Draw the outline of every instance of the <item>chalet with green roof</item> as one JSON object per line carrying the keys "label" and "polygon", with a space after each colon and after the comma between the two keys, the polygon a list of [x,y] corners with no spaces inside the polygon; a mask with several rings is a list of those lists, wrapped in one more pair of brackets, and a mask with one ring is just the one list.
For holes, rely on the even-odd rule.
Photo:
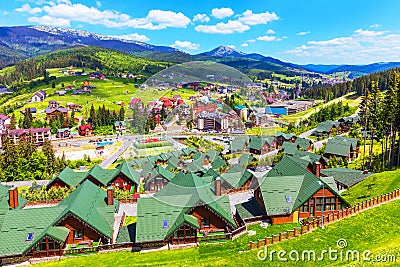
{"label": "chalet with green roof", "polygon": [[[324,181],[308,171],[302,166],[289,157],[285,156],[266,176],[260,183],[259,187],[255,191],[255,197],[260,204],[265,210],[268,217],[273,224],[277,224],[293,222],[297,222],[302,219],[319,216],[321,216],[323,209],[326,214],[335,212],[349,205],[340,195],[337,191]],[[322,208],[322,203],[324,203],[324,208]]]}
{"label": "chalet with green roof", "polygon": [[276,139],[277,146],[283,146],[281,145],[285,142],[293,142],[295,141],[297,137],[293,134],[278,132],[274,134],[275,141]]}
{"label": "chalet with green roof", "polygon": [[52,207],[28,208],[21,208],[21,204],[27,203],[19,197],[16,188],[12,188],[8,189],[8,197],[5,196],[5,188],[0,185],[0,263],[23,260],[26,257],[39,257],[62,256],[67,245],[72,245],[85,244],[89,246],[95,242],[105,244],[111,244],[115,241],[113,237],[115,232],[120,229],[114,229],[114,217],[119,209],[119,204],[113,197],[113,189],[111,188],[107,191],[100,188],[89,181],[85,181],[65,199],[56,206]]}
{"label": "chalet with green roof", "polygon": [[344,168],[331,168],[327,169],[321,170],[321,175],[329,177],[333,177],[334,180],[339,191],[345,190],[352,186],[353,186],[362,181],[368,177],[373,174],[372,172],[356,170]]}
{"label": "chalet with green roof", "polygon": [[262,155],[274,150],[277,148],[277,143],[274,137],[266,136],[258,137],[253,135],[250,139],[249,149],[250,153],[257,155]]}
{"label": "chalet with green roof", "polygon": [[359,148],[358,139],[356,138],[351,138],[339,136],[335,136],[334,138],[328,140],[325,150],[325,157],[329,158],[333,156],[342,158],[343,159],[347,159],[348,162],[350,162],[358,157],[359,152]]}
{"label": "chalet with green roof", "polygon": [[140,198],[138,202],[136,236],[136,243],[141,246],[154,246],[168,244],[174,244],[197,243],[197,238],[200,233],[205,235],[211,232],[230,232],[238,227],[231,210],[229,199],[227,196],[221,196],[221,184],[218,178],[214,181],[214,177],[200,177],[193,173],[189,173],[185,174],[180,172],[161,190],[156,193],[153,198]]}
{"label": "chalet with green roof", "polygon": [[86,172],[75,171],[68,167],[68,166],[62,171],[53,179],[48,183],[47,188],[72,187],[77,187],[85,181],[89,180],[96,185],[102,187],[112,186],[117,188],[122,189],[133,192],[137,192],[137,188],[139,184],[140,176],[138,172],[129,166],[127,162],[122,162],[117,168],[113,169],[104,169],[98,165],[96,165]]}
{"label": "chalet with green roof", "polygon": [[319,136],[329,135],[335,130],[339,131],[338,132],[342,130],[340,123],[336,121],[324,121],[326,122],[321,122],[314,131],[312,135]]}
{"label": "chalet with green roof", "polygon": [[237,137],[231,141],[228,149],[228,153],[241,153],[245,151],[247,151],[249,143],[250,140],[248,136],[239,136],[241,137]]}

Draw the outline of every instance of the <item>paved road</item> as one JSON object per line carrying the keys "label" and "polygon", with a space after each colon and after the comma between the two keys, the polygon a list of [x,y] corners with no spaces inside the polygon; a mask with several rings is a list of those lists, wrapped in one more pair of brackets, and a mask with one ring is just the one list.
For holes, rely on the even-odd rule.
{"label": "paved road", "polygon": [[132,144],[132,143],[129,138],[123,137],[123,142],[122,146],[118,148],[119,149],[103,161],[100,165],[102,168],[106,168],[108,167],[122,155]]}

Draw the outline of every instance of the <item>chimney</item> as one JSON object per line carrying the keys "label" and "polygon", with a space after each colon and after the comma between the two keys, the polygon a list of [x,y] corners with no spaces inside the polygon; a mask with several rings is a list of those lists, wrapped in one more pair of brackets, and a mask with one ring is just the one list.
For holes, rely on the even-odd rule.
{"label": "chimney", "polygon": [[19,204],[18,201],[18,192],[17,187],[12,186],[8,191],[9,193],[9,204],[12,209],[13,209],[17,208]]}
{"label": "chimney", "polygon": [[320,173],[321,165],[317,160],[313,165],[314,165],[314,174],[318,177],[320,177]]}
{"label": "chimney", "polygon": [[221,196],[221,179],[218,177],[215,181],[215,185],[214,192],[216,196]]}
{"label": "chimney", "polygon": [[107,189],[107,205],[109,206],[113,206],[114,204],[114,188],[111,186],[110,185]]}

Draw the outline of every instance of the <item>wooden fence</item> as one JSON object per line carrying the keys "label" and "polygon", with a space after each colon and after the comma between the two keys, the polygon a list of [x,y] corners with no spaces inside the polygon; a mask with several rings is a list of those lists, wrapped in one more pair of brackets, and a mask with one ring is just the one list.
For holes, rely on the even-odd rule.
{"label": "wooden fence", "polygon": [[64,255],[84,254],[102,251],[109,250],[116,250],[126,248],[132,248],[133,244],[134,243],[119,243],[119,244],[99,245],[100,246],[87,247],[70,249],[64,250]]}
{"label": "wooden fence", "polygon": [[[326,225],[356,214],[362,211],[393,200],[400,198],[400,189],[393,190],[393,192],[381,195],[364,201],[354,205],[354,206],[344,209],[338,211],[324,216],[324,225]],[[291,230],[263,238],[256,241],[251,241],[249,244],[249,249],[252,250],[266,246],[289,239],[297,237],[310,232],[316,229],[321,226],[322,222],[322,217],[318,217],[306,222],[299,228],[295,228]]]}

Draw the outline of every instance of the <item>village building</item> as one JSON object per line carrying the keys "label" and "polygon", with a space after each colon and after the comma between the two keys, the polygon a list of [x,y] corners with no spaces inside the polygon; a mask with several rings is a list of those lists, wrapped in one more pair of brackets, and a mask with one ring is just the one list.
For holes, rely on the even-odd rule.
{"label": "village building", "polygon": [[135,107],[139,109],[140,110],[142,110],[144,106],[140,98],[131,98],[130,102],[129,103],[129,107],[132,109],[136,108]]}
{"label": "village building", "polygon": [[319,178],[288,157],[284,157],[265,177],[259,181],[259,185],[254,194],[256,199],[266,212],[268,218],[272,224],[278,224],[298,222],[302,219],[317,217],[322,215],[322,210],[327,215],[349,206],[349,205],[340,195],[337,190],[334,182],[331,177]]}
{"label": "village building", "polygon": [[36,144],[36,145],[40,146],[43,145],[46,140],[52,141],[51,140],[51,129],[49,128],[33,128],[29,129],[24,129],[4,130],[0,131],[0,146],[1,148],[4,141],[5,136],[8,132],[8,136],[13,140],[15,144],[18,143],[19,139],[22,138],[26,137],[28,134],[32,134],[34,140]]}
{"label": "village building", "polygon": [[321,170],[321,175],[325,177],[333,177],[337,186],[337,189],[340,191],[346,190],[362,181],[373,174],[373,172],[368,172],[370,171],[366,170],[363,171],[345,168],[327,168],[329,169],[325,169]]}
{"label": "village building", "polygon": [[93,131],[92,126],[91,124],[83,124],[85,125],[80,125],[78,128],[79,135],[82,136],[91,136],[93,135]]}
{"label": "village building", "polygon": [[156,193],[154,198],[142,198],[138,199],[138,204],[136,234],[136,244],[143,247],[148,247],[161,246],[165,244],[172,244],[170,245],[197,243],[198,233],[205,235],[214,232],[232,233],[238,227],[231,210],[228,196],[221,196],[220,180],[218,179],[212,184],[207,183],[201,178],[192,173],[178,175],[160,191]]}
{"label": "village building", "polygon": [[2,130],[6,130],[8,125],[10,125],[11,119],[10,117],[4,114],[0,114],[0,131]]}
{"label": "village building", "polygon": [[89,247],[101,244],[114,244],[116,233],[120,229],[114,227],[114,221],[119,209],[119,202],[113,199],[113,189],[109,188],[107,192],[87,180],[59,204],[53,207],[23,208],[27,201],[18,196],[17,188],[8,188],[0,185],[0,263],[12,263],[24,261],[30,258],[35,258],[59,256],[63,256],[66,246],[75,246],[85,244]]}
{"label": "village building", "polygon": [[114,127],[115,131],[120,132],[125,132],[127,128],[126,123],[125,121],[117,121],[114,123]]}
{"label": "village building", "polygon": [[60,139],[64,139],[72,137],[71,136],[71,132],[69,128],[64,128],[60,129],[57,129],[56,136],[56,138]]}
{"label": "village building", "polygon": [[334,156],[338,158],[338,157],[343,159],[344,161],[345,159],[349,162],[350,162],[358,157],[359,152],[359,148],[358,139],[356,138],[349,138],[340,136],[336,136],[333,138],[328,140],[325,150],[325,157],[330,158]]}
{"label": "village building", "polygon": [[337,132],[341,132],[342,130],[341,124],[339,122],[335,121],[327,121],[325,122],[321,122],[314,131],[313,134],[315,136],[323,136],[328,135],[328,136],[336,130]]}
{"label": "village building", "polygon": [[276,149],[277,147],[277,143],[274,137],[266,136],[259,137],[255,136],[251,136],[253,137],[250,137],[250,142],[249,147],[250,153],[257,155],[263,155],[267,153]]}
{"label": "village building", "polygon": [[46,92],[42,90],[41,90],[37,92],[31,97],[30,102],[41,102],[45,100],[46,96]]}
{"label": "village building", "polygon": [[139,174],[134,170],[125,162],[122,162],[117,168],[113,169],[104,169],[97,165],[96,165],[86,172],[75,171],[68,167],[67,167],[62,171],[53,179],[47,184],[47,188],[72,187],[76,187],[83,183],[84,181],[89,180],[96,185],[100,187],[105,187],[110,186],[132,192],[132,193],[136,193],[138,189],[139,181]]}
{"label": "village building", "polygon": [[216,112],[203,112],[198,115],[196,121],[197,129],[201,131],[206,131],[213,130],[219,132],[226,132],[228,129],[229,125],[229,121],[227,115]]}
{"label": "village building", "polygon": [[49,107],[45,109],[46,117],[46,119],[50,120],[50,119],[54,117],[59,118],[60,116],[64,116],[62,117],[67,118],[68,116],[68,109],[63,107],[60,107],[54,108]]}

